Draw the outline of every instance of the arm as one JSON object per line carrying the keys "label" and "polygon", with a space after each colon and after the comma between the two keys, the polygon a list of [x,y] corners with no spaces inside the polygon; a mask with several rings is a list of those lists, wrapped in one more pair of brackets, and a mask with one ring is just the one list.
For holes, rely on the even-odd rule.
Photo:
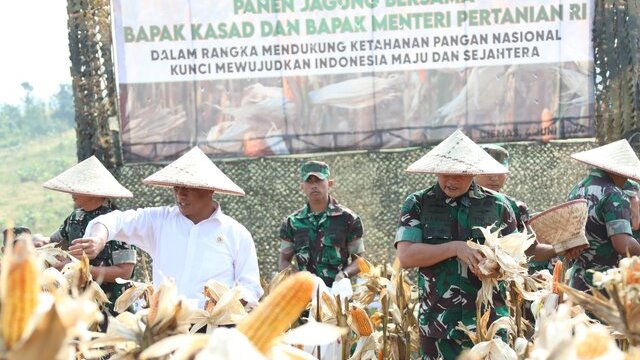
{"label": "arm", "polygon": [[457,257],[463,262],[468,265],[472,272],[479,273],[478,264],[483,258],[482,254],[478,251],[470,248],[464,241],[452,241],[441,244],[433,244],[415,243],[408,241],[399,241],[397,244],[397,255],[402,268],[425,267],[431,266],[453,257]]}
{"label": "arm", "polygon": [[155,253],[155,227],[168,219],[171,208],[167,207],[157,207],[155,208],[146,208],[134,210],[120,211],[116,210],[104,215],[102,215],[92,220],[87,227],[84,238],[72,241],[74,245],[81,245],[68,248],[81,255],[83,249],[87,255],[95,257],[102,249],[107,240],[116,239],[139,247],[147,252],[153,257]]}
{"label": "arm", "polygon": [[617,253],[624,257],[630,255],[640,255],[640,245],[632,236],[632,230],[631,226],[632,216],[632,210],[629,197],[624,192],[620,191],[620,193],[614,192],[601,200],[599,211],[605,224],[607,235],[611,241],[613,246]]}
{"label": "arm", "polygon": [[[361,257],[365,254],[363,252],[359,254],[355,254],[351,255],[351,261],[347,267],[343,270],[347,275],[350,278],[358,274],[360,271],[357,265],[356,261],[357,257]],[[336,275],[335,281],[338,281],[344,278],[344,276],[341,272]]]}
{"label": "arm", "polygon": [[248,304],[253,306],[257,305],[259,300],[264,292],[260,284],[260,280],[257,255],[253,239],[248,230],[243,227],[238,232],[237,237],[238,243],[237,250],[234,261],[234,269],[235,279],[237,283],[243,286],[243,298]]}
{"label": "arm", "polygon": [[111,283],[115,282],[116,278],[121,278],[127,280],[131,278],[135,264],[127,263],[115,265],[109,266],[91,266],[90,271],[93,278],[97,281],[102,282]]}
{"label": "arm", "polygon": [[565,251],[560,254],[557,254],[552,245],[538,243],[537,241],[524,253],[528,256],[532,256],[532,260],[537,261],[546,261],[551,259],[556,256],[561,255],[568,259],[574,259],[578,257],[589,245],[580,246],[569,249]]}
{"label": "arm", "polygon": [[630,202],[631,218],[631,224],[632,230],[639,230],[640,228],[640,199],[636,193],[635,195],[629,197]]}
{"label": "arm", "polygon": [[549,260],[557,255],[552,245],[539,243],[537,240],[525,251],[525,255],[533,257],[531,259],[535,261],[544,261]]}
{"label": "arm", "polygon": [[342,271],[337,273],[334,281],[339,281],[346,277],[350,278],[358,274],[360,271],[355,261],[359,257],[363,257],[365,251],[363,238],[364,232],[361,218],[356,215],[349,227],[347,237],[347,248],[351,261]]}
{"label": "arm", "polygon": [[285,218],[280,228],[280,249],[278,262],[279,266],[279,271],[282,271],[291,265],[292,260],[295,254],[295,251],[293,239],[292,230],[289,224],[288,218]]}
{"label": "arm", "polygon": [[279,264],[279,271],[282,271],[291,265],[292,260],[295,252],[294,251],[292,247],[291,248],[281,249],[283,248],[280,249],[278,262]]}
{"label": "arm", "polygon": [[613,246],[617,253],[624,257],[629,256],[636,256],[640,255],[640,244],[631,236],[627,234],[622,233],[610,236]]}
{"label": "arm", "polygon": [[94,259],[103,249],[108,239],[109,233],[106,227],[100,223],[89,223],[89,229],[83,238],[74,240],[69,248],[70,255],[77,257],[81,257],[84,252],[90,259]]}

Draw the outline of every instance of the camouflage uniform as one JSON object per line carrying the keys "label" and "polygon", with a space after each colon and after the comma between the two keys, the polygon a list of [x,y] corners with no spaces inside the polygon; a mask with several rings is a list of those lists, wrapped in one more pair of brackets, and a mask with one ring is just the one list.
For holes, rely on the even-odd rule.
{"label": "camouflage uniform", "polygon": [[572,268],[573,274],[571,281],[571,286],[580,290],[588,290],[588,285],[592,285],[592,274],[586,270],[604,271],[617,265],[620,257],[609,238],[616,234],[632,234],[630,222],[630,207],[628,199],[623,190],[616,186],[611,179],[603,170],[593,169],[586,178],[585,178],[572,189],[568,197],[569,200],[580,199],[586,199],[588,207],[588,219],[586,225],[586,235],[589,242],[589,248],[578,257]]}
{"label": "camouflage uniform", "polygon": [[[57,231],[51,237],[51,241],[60,242],[62,249],[67,250],[72,240],[83,237],[85,232],[86,227],[91,220],[99,216],[111,212],[114,208],[104,205],[92,211],[87,212],[82,209],[77,209],[67,218]],[[107,242],[103,250],[94,259],[90,260],[90,265],[95,266],[110,266],[128,263],[136,264],[136,252],[135,247],[123,242],[111,240]],[[103,282],[101,287],[111,303],[104,306],[113,314],[118,315],[112,310],[116,300],[128,286],[123,284]]]}
{"label": "camouflage uniform", "polygon": [[322,278],[327,286],[331,286],[337,273],[347,267],[351,255],[364,253],[364,246],[362,238],[363,232],[363,226],[360,218],[354,212],[338,203],[334,198],[330,196],[328,207],[321,213],[312,213],[308,204],[301,209],[287,217],[282,224],[280,231],[280,251],[293,249],[299,270],[306,270]]}
{"label": "camouflage uniform", "polygon": [[[507,234],[516,230],[517,224],[512,208],[504,195],[483,188],[472,182],[470,191],[456,199],[448,198],[438,184],[409,196],[402,206],[396,242],[405,241],[416,243],[440,244],[452,241],[464,241],[471,239],[483,244],[484,240],[481,232],[473,227],[503,226],[501,234]],[[420,297],[419,320],[423,359],[435,359],[442,356],[448,359],[454,359],[462,349],[471,345],[466,335],[455,328],[461,320],[469,328],[475,329],[476,317],[476,298],[482,282],[456,257],[452,257],[432,266],[420,268],[418,281]],[[492,312],[492,318],[509,315],[504,300],[504,290],[501,295],[494,291],[493,300],[495,308]],[[435,342],[437,351],[432,348]]]}
{"label": "camouflage uniform", "polygon": [[[636,194],[640,193],[640,184],[634,180],[628,179],[624,185],[623,188],[624,192],[629,196],[632,196]],[[633,230],[632,228],[633,237],[638,241],[640,241],[640,230]]]}

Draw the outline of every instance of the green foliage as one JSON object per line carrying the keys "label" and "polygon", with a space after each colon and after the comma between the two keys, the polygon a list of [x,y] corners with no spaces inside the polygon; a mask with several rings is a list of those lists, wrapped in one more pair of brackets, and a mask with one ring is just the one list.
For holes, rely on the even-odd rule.
{"label": "green foliage", "polygon": [[[15,147],[32,139],[45,137],[51,134],[56,134],[74,127],[74,115],[73,96],[69,85],[60,85],[59,91],[53,96],[48,104],[41,100],[33,97],[33,87],[26,81],[22,86],[25,92],[22,102],[19,106],[6,104],[0,104],[0,148]],[[27,176],[33,175],[27,172]]]}

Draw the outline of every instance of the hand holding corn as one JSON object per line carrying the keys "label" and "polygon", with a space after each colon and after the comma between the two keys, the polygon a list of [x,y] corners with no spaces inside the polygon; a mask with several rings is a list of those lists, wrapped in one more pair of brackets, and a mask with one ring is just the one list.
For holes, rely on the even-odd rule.
{"label": "hand holding corn", "polygon": [[83,253],[86,254],[89,259],[94,259],[104,247],[108,238],[108,229],[103,225],[99,223],[94,224],[88,237],[73,240],[72,244],[69,248],[69,253],[77,258],[82,257]]}

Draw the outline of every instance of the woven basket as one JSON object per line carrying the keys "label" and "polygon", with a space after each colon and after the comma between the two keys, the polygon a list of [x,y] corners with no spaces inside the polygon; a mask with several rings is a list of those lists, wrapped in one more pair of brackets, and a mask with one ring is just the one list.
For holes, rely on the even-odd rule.
{"label": "woven basket", "polygon": [[557,253],[582,245],[588,245],[588,241],[585,235],[585,227],[588,215],[587,201],[583,199],[574,200],[555,206],[535,215],[530,219],[529,224],[535,233],[537,239],[540,243],[552,245]]}

